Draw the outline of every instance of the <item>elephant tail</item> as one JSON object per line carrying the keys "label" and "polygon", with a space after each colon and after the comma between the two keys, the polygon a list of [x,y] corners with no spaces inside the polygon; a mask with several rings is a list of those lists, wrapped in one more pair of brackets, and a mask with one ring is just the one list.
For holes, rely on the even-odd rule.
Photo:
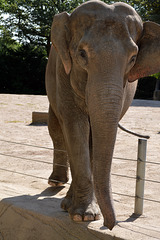
{"label": "elephant tail", "polygon": [[125,128],[119,124],[118,123],[118,127],[122,130],[128,133],[141,138],[149,139],[151,137],[147,135],[142,135],[129,130]]}

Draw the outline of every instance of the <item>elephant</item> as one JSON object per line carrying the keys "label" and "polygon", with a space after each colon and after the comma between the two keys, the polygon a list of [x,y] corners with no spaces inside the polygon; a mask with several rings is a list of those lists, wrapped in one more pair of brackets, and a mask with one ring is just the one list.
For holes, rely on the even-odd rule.
{"label": "elephant", "polygon": [[49,178],[48,183],[53,186],[60,186],[68,182],[68,166],[70,166],[72,181],[69,189],[61,204],[62,209],[68,212],[72,220],[77,222],[98,220],[102,216],[104,221],[104,225],[111,230],[116,224],[116,216],[114,208],[111,184],[111,166],[117,132],[118,123],[124,115],[132,102],[136,89],[137,83],[137,79],[153,74],[160,71],[160,25],[153,22],[143,22],[135,10],[129,5],[125,3],[116,3],[109,5],[99,0],[92,0],[84,3],[79,6],[70,14],[63,12],[54,16],[51,31],[51,41],[52,43],[46,69],[46,89],[49,102],[49,106],[48,129],[55,148],[53,166],[53,172]]}

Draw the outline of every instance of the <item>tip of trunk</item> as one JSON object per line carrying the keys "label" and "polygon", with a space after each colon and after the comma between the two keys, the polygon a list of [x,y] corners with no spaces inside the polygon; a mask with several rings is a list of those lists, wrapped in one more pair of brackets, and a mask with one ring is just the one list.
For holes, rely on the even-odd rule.
{"label": "tip of trunk", "polygon": [[110,230],[114,229],[113,228],[116,224],[116,219],[114,215],[112,218],[113,219],[109,219],[105,217],[104,218],[104,226],[105,226]]}

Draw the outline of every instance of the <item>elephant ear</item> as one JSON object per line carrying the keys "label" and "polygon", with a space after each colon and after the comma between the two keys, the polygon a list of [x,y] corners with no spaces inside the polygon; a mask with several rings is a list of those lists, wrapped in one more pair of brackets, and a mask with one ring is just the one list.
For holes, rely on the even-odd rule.
{"label": "elephant ear", "polygon": [[52,43],[59,55],[64,66],[64,67],[66,74],[69,74],[71,70],[71,57],[70,57],[68,44],[69,40],[69,17],[68,13],[64,12],[54,16],[51,31],[51,39]]}
{"label": "elephant ear", "polygon": [[155,73],[160,72],[160,25],[153,22],[145,22],[143,25],[143,33],[141,38],[139,44],[138,43],[139,50],[136,62],[134,66],[129,73],[128,77],[128,81],[131,82],[135,81],[137,79],[154,74]]}

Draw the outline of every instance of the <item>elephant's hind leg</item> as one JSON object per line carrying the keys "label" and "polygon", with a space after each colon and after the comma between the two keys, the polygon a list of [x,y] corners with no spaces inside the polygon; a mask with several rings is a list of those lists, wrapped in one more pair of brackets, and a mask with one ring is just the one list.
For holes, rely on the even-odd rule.
{"label": "elephant's hind leg", "polygon": [[50,105],[49,109],[49,113],[48,124],[49,133],[52,139],[54,147],[53,167],[53,171],[50,176],[48,180],[48,184],[49,184],[52,186],[60,186],[67,182],[69,178],[68,175],[68,167],[67,154],[64,139],[62,131],[58,120],[51,107]]}

